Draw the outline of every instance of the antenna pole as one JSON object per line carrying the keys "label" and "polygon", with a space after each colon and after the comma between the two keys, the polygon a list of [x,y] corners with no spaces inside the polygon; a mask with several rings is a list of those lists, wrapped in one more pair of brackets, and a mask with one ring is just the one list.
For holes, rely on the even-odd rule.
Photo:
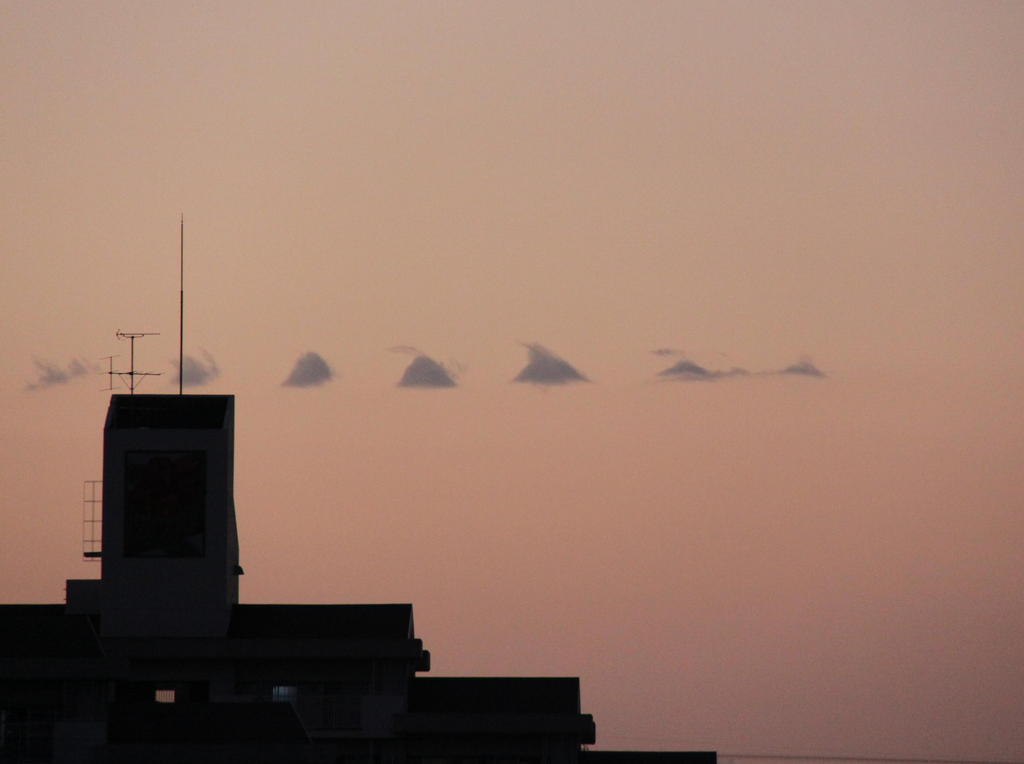
{"label": "antenna pole", "polygon": [[134,368],[134,345],[135,339],[148,336],[155,336],[160,333],[144,332],[126,332],[116,331],[116,337],[120,339],[128,339],[130,342],[130,367],[128,372],[111,370],[110,375],[116,374],[122,378],[128,376],[127,384],[130,394],[134,396],[134,391],[139,383],[135,378],[145,376],[157,376],[161,374],[157,373],[143,372],[136,372]]}
{"label": "antenna pole", "polygon": [[183,295],[183,263],[184,241],[184,233],[183,212],[180,219],[180,258],[179,321],[179,395],[183,394],[183,304],[184,300]]}
{"label": "antenna pole", "polygon": [[108,388],[103,389],[111,392],[114,388],[113,381],[114,375],[118,373],[113,370],[113,358],[118,357],[113,355],[102,358],[104,360],[108,360]]}

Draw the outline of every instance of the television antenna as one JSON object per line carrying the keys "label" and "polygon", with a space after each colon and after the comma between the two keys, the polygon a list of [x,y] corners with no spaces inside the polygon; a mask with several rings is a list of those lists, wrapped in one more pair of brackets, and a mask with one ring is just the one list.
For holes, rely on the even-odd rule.
{"label": "television antenna", "polygon": [[112,356],[110,362],[110,370],[108,373],[111,379],[111,390],[113,383],[113,376],[116,375],[122,379],[128,387],[130,394],[134,395],[135,388],[142,382],[136,378],[148,376],[158,376],[162,373],[142,372],[135,371],[134,360],[134,345],[136,339],[148,336],[158,336],[160,333],[150,332],[123,332],[119,330],[115,335],[118,339],[128,339],[130,342],[130,367],[129,371],[113,371]]}
{"label": "television antenna", "polygon": [[102,372],[107,374],[109,378],[108,387],[101,390],[103,391],[111,391],[114,389],[113,382],[113,376],[116,374],[113,370],[113,359],[119,356],[116,355],[109,356],[105,356],[99,360],[108,360],[108,372]]}
{"label": "television antenna", "polygon": [[183,277],[184,269],[184,226],[183,213],[181,213],[180,220],[180,247],[179,270],[179,378],[179,395],[183,394],[183,380],[184,376],[183,367],[183,344],[184,322],[183,316],[184,310],[184,292],[183,287],[184,281]]}

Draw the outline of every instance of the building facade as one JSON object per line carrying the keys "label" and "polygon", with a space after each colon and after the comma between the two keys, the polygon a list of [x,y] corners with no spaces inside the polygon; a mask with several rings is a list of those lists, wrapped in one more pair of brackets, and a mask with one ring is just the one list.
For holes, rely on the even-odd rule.
{"label": "building facade", "polygon": [[431,656],[415,633],[411,604],[264,605],[239,603],[240,563],[233,496],[234,396],[113,395],[104,428],[101,578],[69,581],[64,604],[0,605],[0,764],[55,762],[62,764],[324,763],[347,764],[678,764],[716,761],[714,753],[655,753],[589,751],[596,734],[592,716],[582,713],[578,678],[428,677]]}

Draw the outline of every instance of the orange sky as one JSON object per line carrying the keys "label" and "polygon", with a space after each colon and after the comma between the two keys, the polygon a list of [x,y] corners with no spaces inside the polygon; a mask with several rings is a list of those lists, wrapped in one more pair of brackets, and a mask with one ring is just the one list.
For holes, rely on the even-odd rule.
{"label": "orange sky", "polygon": [[[0,308],[3,513],[0,517],[0,601],[61,601],[64,578],[98,575],[98,567],[80,561],[80,481],[99,477],[105,355],[128,353],[114,330],[162,332],[135,347],[147,392],[171,392],[177,350],[178,213],[186,215],[186,353],[216,362],[220,375],[195,391],[238,395],[236,489],[247,602],[411,601],[438,674],[580,675],[601,748],[711,748],[728,752],[1024,759],[1021,481],[1024,305],[1022,4],[983,2],[591,2],[259,3],[0,4],[0,162]],[[541,342],[593,381],[549,388],[511,383],[528,359],[522,343]],[[387,349],[409,344],[461,371],[456,390],[396,389],[409,357]],[[756,373],[701,382],[660,381],[656,373],[684,356],[709,369],[777,370],[808,357],[827,378]],[[321,354],[337,378],[310,389],[280,386],[306,351]],[[33,360],[67,371],[74,358],[96,368],[50,385]]]}

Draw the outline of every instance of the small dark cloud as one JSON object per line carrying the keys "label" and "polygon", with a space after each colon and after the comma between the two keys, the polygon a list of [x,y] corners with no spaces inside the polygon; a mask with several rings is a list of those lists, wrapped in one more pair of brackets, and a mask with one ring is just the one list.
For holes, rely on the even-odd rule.
{"label": "small dark cloud", "polygon": [[283,382],[283,386],[302,387],[309,387],[323,384],[333,379],[334,374],[327,362],[317,353],[312,351],[306,353],[298,358],[288,378]]}
{"label": "small dark cloud", "polygon": [[515,382],[529,383],[543,385],[563,384],[589,380],[565,360],[559,357],[538,343],[524,343],[529,355],[527,364],[514,379]]}
{"label": "small dark cloud", "polygon": [[71,379],[82,376],[94,370],[89,363],[80,359],[73,359],[65,366],[61,366],[52,362],[38,359],[34,359],[34,364],[36,368],[36,379],[25,386],[27,390],[38,390],[69,382]]}
{"label": "small dark cloud", "polygon": [[[189,355],[185,355],[182,362],[181,377],[183,387],[202,386],[207,384],[220,375],[220,370],[214,359],[206,350],[202,351],[204,358],[200,359]],[[173,381],[176,386],[179,381],[179,375],[175,374]],[[179,365],[175,359],[174,366]]]}
{"label": "small dark cloud", "polygon": [[452,373],[440,363],[425,355],[419,354],[413,360],[406,369],[397,386],[404,387],[448,388],[457,386]]}
{"label": "small dark cloud", "polygon": [[828,376],[818,368],[808,359],[804,359],[799,362],[786,367],[776,372],[777,374],[788,375],[796,375],[822,378]]}
{"label": "small dark cloud", "polygon": [[659,372],[659,376],[705,380],[713,377],[713,373],[701,366],[687,359],[683,359],[672,366]]}
{"label": "small dark cloud", "polygon": [[673,356],[678,355],[682,352],[673,348],[663,348],[665,347],[652,350],[651,353],[657,356]]}
{"label": "small dark cloud", "polygon": [[750,372],[738,367],[734,367],[728,370],[710,370],[688,359],[682,359],[674,365],[659,372],[659,376],[682,381],[712,381],[730,377],[746,375]]}

